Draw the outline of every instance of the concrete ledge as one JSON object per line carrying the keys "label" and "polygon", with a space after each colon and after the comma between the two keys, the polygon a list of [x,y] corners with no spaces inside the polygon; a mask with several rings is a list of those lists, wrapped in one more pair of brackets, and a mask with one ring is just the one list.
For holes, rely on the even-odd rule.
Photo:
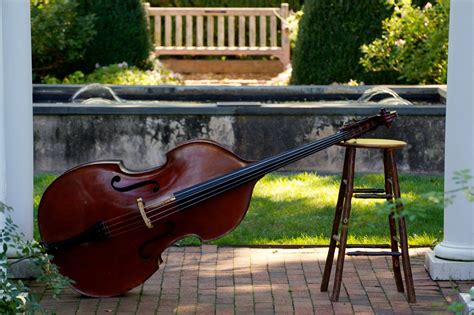
{"label": "concrete ledge", "polygon": [[288,115],[292,116],[305,115],[338,115],[365,116],[377,114],[381,108],[397,111],[398,115],[405,116],[445,116],[446,108],[444,105],[426,105],[422,106],[406,105],[397,105],[393,106],[356,104],[345,102],[331,103],[331,105],[310,102],[303,104],[299,103],[288,103],[275,105],[263,104],[256,102],[222,102],[205,104],[158,102],[153,103],[147,102],[135,102],[131,101],[123,104],[34,104],[33,109],[34,115],[178,115],[215,115],[219,116],[224,115]]}
{"label": "concrete ledge", "polygon": [[[362,86],[329,85],[287,86],[259,86],[243,87],[221,86],[187,86],[171,85],[149,86],[134,86],[108,85],[115,93],[119,97],[128,101],[135,100],[202,102],[244,101],[275,102],[301,102],[357,100],[365,90],[375,87],[370,85]],[[445,104],[446,89],[445,85],[407,86],[387,85],[386,87],[391,89],[403,98],[416,102],[423,102],[429,104]],[[69,102],[71,98],[83,85],[55,85],[33,84],[33,103],[46,103]]]}
{"label": "concrete ledge", "polygon": [[434,252],[431,250],[425,253],[425,267],[428,272],[433,280],[474,280],[474,262],[469,262],[453,261],[449,260],[441,259],[435,256]]}
{"label": "concrete ledge", "polygon": [[9,266],[8,270],[9,278],[19,279],[23,279],[36,278],[39,274],[39,270],[37,266],[29,259],[26,259],[18,261],[17,259],[8,259],[9,263],[15,262],[17,262],[12,265]]}

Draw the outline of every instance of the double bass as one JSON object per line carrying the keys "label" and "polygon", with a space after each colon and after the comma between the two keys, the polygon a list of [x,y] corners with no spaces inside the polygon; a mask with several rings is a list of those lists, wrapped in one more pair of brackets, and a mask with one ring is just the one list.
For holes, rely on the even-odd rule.
{"label": "double bass", "polygon": [[216,143],[208,140],[193,140],[180,145],[168,152],[165,164],[143,172],[133,172],[126,169],[120,161],[102,161],[85,164],[67,171],[56,179],[46,190],[39,205],[38,220],[41,239],[48,252],[54,256],[53,261],[59,268],[60,272],[74,281],[73,287],[82,294],[95,297],[106,297],[120,295],[141,284],[157,270],[161,261],[161,253],[175,242],[187,236],[194,235],[205,241],[215,239],[229,233],[239,224],[246,214],[255,183],[266,174],[345,140],[358,137],[382,124],[389,127],[397,114],[382,109],[379,114],[345,125],[335,134],[256,162],[251,162],[243,159]]}

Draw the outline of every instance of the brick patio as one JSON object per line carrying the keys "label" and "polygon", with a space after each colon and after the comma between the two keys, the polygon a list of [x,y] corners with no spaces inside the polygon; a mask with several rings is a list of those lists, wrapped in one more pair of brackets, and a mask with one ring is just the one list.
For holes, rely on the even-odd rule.
{"label": "brick patio", "polygon": [[391,271],[391,257],[347,257],[344,272],[344,280],[339,303],[331,303],[327,293],[321,293],[319,289],[327,248],[282,249],[278,248],[237,248],[206,245],[201,247],[172,247],[163,254],[164,263],[161,269],[141,286],[120,297],[99,299],[82,297],[71,289],[67,289],[57,300],[53,299],[50,292],[41,287],[33,288],[42,297],[41,304],[45,309],[61,314],[90,314],[101,313],[124,314],[176,313],[181,314],[275,314],[334,314],[419,314],[448,313],[447,306],[459,289],[465,292],[474,282],[432,281],[423,267],[425,248],[410,249],[416,291],[418,302],[414,304],[408,304],[404,295],[397,292]]}

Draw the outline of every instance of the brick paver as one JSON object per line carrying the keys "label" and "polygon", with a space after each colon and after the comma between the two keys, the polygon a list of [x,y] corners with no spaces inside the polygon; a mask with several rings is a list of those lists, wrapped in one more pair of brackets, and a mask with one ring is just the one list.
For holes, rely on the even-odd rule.
{"label": "brick paver", "polygon": [[304,248],[300,249],[220,247],[205,245],[200,247],[172,247],[163,253],[164,264],[161,269],[142,285],[119,297],[98,299],[82,297],[71,289],[66,289],[58,299],[53,299],[50,292],[41,287],[34,287],[34,291],[41,295],[41,304],[46,310],[60,314],[213,314],[390,314],[418,314],[449,313],[447,307],[460,290],[464,292],[474,285],[474,281],[432,281],[423,266],[426,248],[410,249],[417,300],[417,304],[409,304],[403,294],[397,292],[391,269],[391,257],[347,257],[344,269],[343,284],[339,302],[331,303],[328,293],[319,290],[327,248]]}

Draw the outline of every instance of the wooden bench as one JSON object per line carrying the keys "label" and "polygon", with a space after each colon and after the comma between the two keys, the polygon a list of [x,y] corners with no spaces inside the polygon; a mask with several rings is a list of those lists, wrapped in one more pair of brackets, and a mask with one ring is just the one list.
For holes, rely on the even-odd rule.
{"label": "wooden bench", "polygon": [[286,21],[288,14],[288,4],[283,3],[280,8],[176,8],[152,7],[145,2],[145,9],[152,27],[156,55],[183,55],[206,56],[248,55],[275,56],[285,66],[290,63],[290,51],[289,32]]}

